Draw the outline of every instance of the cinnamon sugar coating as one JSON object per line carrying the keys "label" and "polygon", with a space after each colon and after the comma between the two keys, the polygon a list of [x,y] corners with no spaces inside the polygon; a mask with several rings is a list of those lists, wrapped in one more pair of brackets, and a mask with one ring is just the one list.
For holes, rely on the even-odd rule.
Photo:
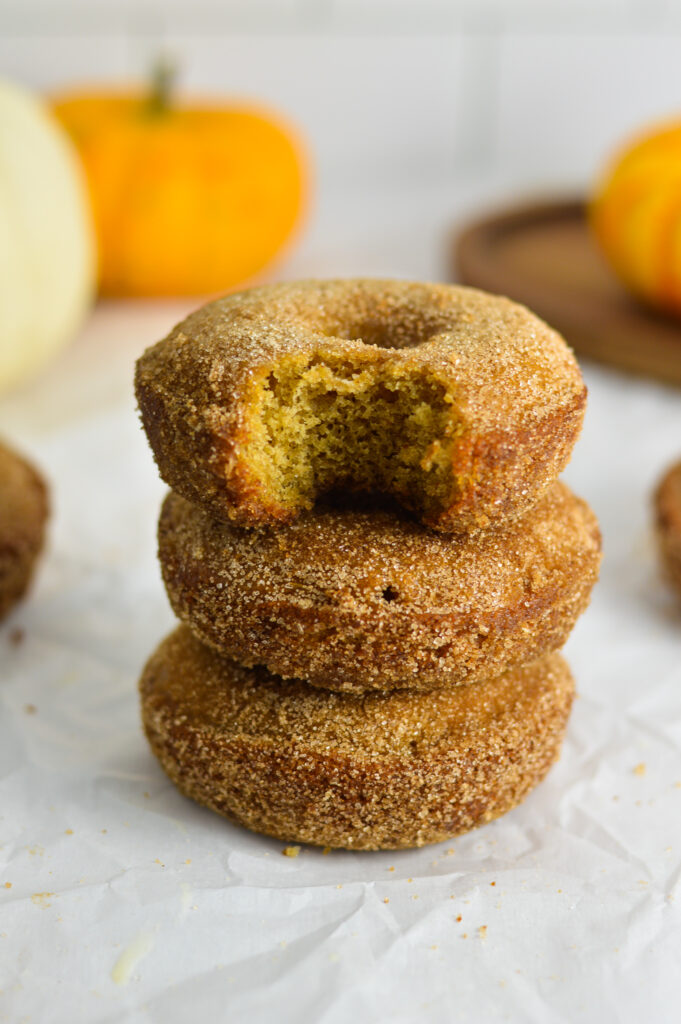
{"label": "cinnamon sugar coating", "polygon": [[48,513],[48,504],[46,484],[38,473],[28,462],[6,446],[0,444],[0,619],[4,618],[15,604],[25,593],[31,581],[36,560],[43,546],[45,525]]}
{"label": "cinnamon sugar coating", "polygon": [[283,681],[261,669],[247,669],[219,656],[198,642],[185,627],[180,627],[162,643],[146,665],[140,683],[143,723],[152,749],[167,774],[183,793],[245,827],[285,840],[352,849],[393,849],[437,842],[486,823],[516,806],[544,776],[559,753],[575,688],[566,662],[556,654],[476,685],[422,694],[405,691],[359,695],[321,691],[298,681]]}
{"label": "cinnamon sugar coating", "polygon": [[273,530],[244,530],[210,518],[177,494],[166,497],[159,523],[159,555],[164,579],[173,610],[201,640],[245,665],[261,665],[283,677],[304,679],[313,685],[347,691],[404,688],[427,690],[484,679],[561,647],[588,600],[600,566],[600,533],[593,512],[559,481],[528,513],[502,527],[469,536],[445,535],[426,530],[403,512],[381,508],[336,508],[320,504],[291,523]]}
{"label": "cinnamon sugar coating", "polygon": [[136,387],[142,420],[163,479],[177,492],[220,519],[250,526],[290,521],[324,492],[338,486],[389,493],[431,527],[445,532],[471,531],[522,513],[538,499],[567,463],[582,423],[587,393],[574,357],[560,336],[521,305],[460,286],[358,279],[279,284],[230,295],[197,310],[137,361]]}
{"label": "cinnamon sugar coating", "polygon": [[681,462],[673,465],[664,475],[655,492],[654,503],[659,551],[666,573],[673,584],[681,593]]}

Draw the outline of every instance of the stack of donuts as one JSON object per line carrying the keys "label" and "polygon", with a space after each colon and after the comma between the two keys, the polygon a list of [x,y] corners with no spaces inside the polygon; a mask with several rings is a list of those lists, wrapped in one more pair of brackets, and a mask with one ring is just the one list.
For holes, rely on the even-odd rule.
{"label": "stack of donuts", "polygon": [[159,519],[159,555],[168,597],[182,624],[152,654],[140,681],[143,723],[152,750],[180,791],[240,824],[282,840],[354,849],[401,848],[436,842],[490,821],[514,807],[540,782],[559,753],[574,693],[572,676],[559,651],[588,602],[600,563],[600,533],[591,509],[558,480],[581,429],[587,394],[577,364],[562,338],[520,305],[469,288],[360,279],[292,283],[252,289],[203,306],[141,356],[135,386],[142,418],[161,476],[171,487]]}

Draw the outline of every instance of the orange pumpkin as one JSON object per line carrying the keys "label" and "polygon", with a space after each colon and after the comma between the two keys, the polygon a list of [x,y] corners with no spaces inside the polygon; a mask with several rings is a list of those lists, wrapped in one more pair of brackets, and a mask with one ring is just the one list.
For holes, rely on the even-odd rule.
{"label": "orange pumpkin", "polygon": [[591,223],[603,252],[620,278],[632,291],[655,306],[681,315],[681,124],[677,122],[650,133],[626,149],[605,175],[590,208]]}
{"label": "orange pumpkin", "polygon": [[168,100],[168,75],[162,72],[152,94],[85,93],[59,97],[54,104],[55,113],[70,134],[80,153],[88,179],[98,241],[100,291],[105,295],[130,296],[193,295],[227,290],[248,280],[271,262],[291,235],[301,212],[304,189],[304,165],[301,148],[294,134],[271,113],[248,106],[177,106]]}

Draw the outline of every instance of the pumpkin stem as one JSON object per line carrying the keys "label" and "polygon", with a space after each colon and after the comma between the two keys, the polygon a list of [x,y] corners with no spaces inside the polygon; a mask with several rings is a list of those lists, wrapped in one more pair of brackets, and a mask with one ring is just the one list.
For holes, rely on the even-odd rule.
{"label": "pumpkin stem", "polygon": [[157,116],[164,114],[169,110],[171,93],[177,77],[177,61],[167,53],[161,53],[157,58],[152,68],[151,81],[151,88],[147,106],[150,114]]}

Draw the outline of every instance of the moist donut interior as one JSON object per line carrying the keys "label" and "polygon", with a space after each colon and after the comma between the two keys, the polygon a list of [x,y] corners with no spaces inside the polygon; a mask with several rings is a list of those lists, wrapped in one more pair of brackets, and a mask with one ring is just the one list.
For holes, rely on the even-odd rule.
{"label": "moist donut interior", "polygon": [[451,450],[460,429],[452,399],[443,384],[426,371],[403,370],[344,357],[342,361],[316,355],[301,366],[299,361],[280,362],[261,381],[250,427],[249,462],[271,498],[290,508],[310,507],[316,498],[340,487],[388,493],[425,512],[437,511],[450,500],[455,483],[451,470]]}

